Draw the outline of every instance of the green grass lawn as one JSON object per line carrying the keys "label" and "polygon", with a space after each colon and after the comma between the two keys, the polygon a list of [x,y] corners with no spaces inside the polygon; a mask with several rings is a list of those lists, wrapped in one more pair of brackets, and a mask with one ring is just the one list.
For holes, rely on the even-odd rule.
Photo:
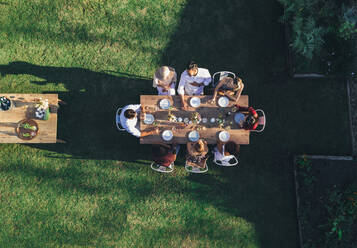
{"label": "green grass lawn", "polygon": [[[57,92],[69,105],[59,109],[58,136],[68,144],[40,144],[32,145],[0,144],[0,247],[92,246],[99,247],[298,247],[292,168],[292,155],[300,153],[342,155],[351,154],[348,133],[347,112],[344,82],[329,80],[292,80],[284,77],[284,50],[283,29],[277,21],[282,11],[276,0],[228,1],[161,1],[97,0],[67,1],[39,0],[35,1],[3,0],[0,4],[0,92],[25,93]],[[182,169],[184,155],[179,156],[175,173],[163,175],[150,170],[150,147],[139,144],[138,140],[116,130],[114,116],[117,107],[139,102],[139,94],[155,94],[150,79],[157,67],[166,64],[173,66],[180,73],[190,58],[212,71],[229,70],[239,73],[245,83],[244,94],[249,94],[251,105],[265,110],[269,123],[263,134],[251,134],[251,145],[241,147],[240,167],[221,169],[209,162],[209,173],[204,175],[189,175]]]}

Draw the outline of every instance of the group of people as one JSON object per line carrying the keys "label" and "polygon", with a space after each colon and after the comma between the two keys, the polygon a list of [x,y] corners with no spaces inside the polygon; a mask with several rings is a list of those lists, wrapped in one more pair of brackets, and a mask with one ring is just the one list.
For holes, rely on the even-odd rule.
{"label": "group of people", "polygon": [[[204,94],[204,88],[210,85],[212,81],[211,75],[207,69],[198,67],[197,63],[190,61],[187,65],[185,71],[181,74],[179,83],[177,88],[177,92],[180,97],[182,110],[187,110],[188,106],[184,98],[185,94],[191,96]],[[209,102],[214,103],[218,95],[227,97],[234,102],[240,112],[246,113],[245,119],[243,123],[242,128],[250,130],[256,129],[258,125],[258,115],[252,107],[242,107],[238,105],[238,101],[244,88],[244,84],[240,78],[223,77],[215,87],[212,98]],[[129,133],[137,137],[144,137],[150,135],[159,134],[159,129],[156,128],[150,131],[140,131],[139,122],[140,115],[144,110],[140,104],[132,104],[124,107],[121,112],[120,117],[120,123]],[[155,72],[153,80],[153,87],[157,89],[158,95],[176,95],[176,90],[177,74],[174,68],[167,66],[162,66]],[[178,145],[157,144],[152,146],[153,161],[157,164],[163,166],[172,167],[176,158],[179,149]],[[197,142],[187,142],[187,160],[197,164],[202,165],[206,163],[208,156],[208,149],[207,142],[200,138]],[[239,149],[239,145],[231,141],[225,144],[219,141],[213,150],[216,159],[226,159],[230,156],[237,156]]]}

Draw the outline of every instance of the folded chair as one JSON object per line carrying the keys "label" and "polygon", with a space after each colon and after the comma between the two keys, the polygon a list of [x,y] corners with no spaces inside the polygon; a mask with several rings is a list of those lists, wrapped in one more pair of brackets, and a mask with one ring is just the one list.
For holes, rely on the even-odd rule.
{"label": "folded chair", "polygon": [[234,155],[229,155],[231,156],[226,156],[226,158],[221,160],[217,160],[215,155],[213,162],[218,165],[221,166],[234,166],[238,164],[238,160],[237,159]]}
{"label": "folded chair", "polygon": [[207,161],[207,157],[204,161],[204,165],[205,166],[201,167],[198,165],[190,161],[186,160],[185,168],[186,170],[187,171],[191,173],[206,173],[208,170]]}
{"label": "folded chair", "polygon": [[116,125],[119,131],[126,131],[122,126],[120,120],[120,116],[122,109],[123,108],[118,108],[116,112],[116,119],[115,117],[116,121]]}
{"label": "folded chair", "polygon": [[151,169],[152,169],[158,172],[165,173],[169,173],[173,172],[174,168],[174,162],[169,165],[168,167],[160,165],[161,164],[156,164],[154,161],[151,165]]}
{"label": "folded chair", "polygon": [[259,117],[258,122],[258,126],[256,130],[250,130],[253,132],[263,132],[264,128],[265,130],[266,122],[266,116],[263,110],[259,109],[256,110],[256,111]]}
{"label": "folded chair", "polygon": [[213,74],[212,79],[212,87],[215,88],[220,80],[224,78],[225,77],[232,77],[233,79],[237,77],[236,76],[233,72],[225,71],[219,71],[221,72],[217,72]]}

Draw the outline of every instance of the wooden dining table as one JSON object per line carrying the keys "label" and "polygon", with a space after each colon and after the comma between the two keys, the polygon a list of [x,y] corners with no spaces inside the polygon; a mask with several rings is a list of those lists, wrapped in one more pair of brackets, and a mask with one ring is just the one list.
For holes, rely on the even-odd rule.
{"label": "wooden dining table", "polygon": [[[12,101],[14,107],[9,110],[5,111],[0,111],[0,143],[57,143],[57,118],[58,98],[58,94],[18,94],[0,93],[0,96],[4,96]],[[33,119],[38,125],[38,133],[36,137],[30,140],[24,140],[19,138],[16,131],[18,125],[20,121],[25,119]],[[36,99],[40,98],[48,100],[50,111],[50,116],[48,120],[40,120],[35,117],[35,107]]]}
{"label": "wooden dining table", "polygon": [[[160,132],[158,134],[141,137],[139,142],[142,144],[149,144],[168,143],[185,144],[189,142],[188,135],[191,131],[196,130],[199,134],[200,137],[206,140],[208,144],[215,144],[217,143],[219,132],[226,130],[230,135],[230,141],[245,145],[249,144],[249,139],[250,131],[242,129],[234,120],[234,101],[229,101],[228,107],[221,107],[217,105],[218,100],[214,103],[210,103],[209,101],[212,97],[211,95],[193,96],[185,96],[185,101],[187,101],[188,109],[183,111],[180,96],[146,95],[140,95],[140,103],[143,109],[144,113],[141,113],[140,120],[140,131],[148,131],[158,127]],[[206,118],[208,122],[204,123],[202,121],[198,124],[186,124],[182,122],[170,122],[168,119],[169,110],[171,114],[177,117],[186,118],[191,118],[194,112],[198,112],[202,119]],[[248,95],[241,95],[238,102],[239,106],[248,107]],[[166,130],[171,130],[173,133],[173,138],[169,141],[165,141],[162,137],[162,132]],[[190,105],[190,100],[192,97],[199,97],[201,101],[200,107],[195,108]],[[159,107],[161,99],[168,99],[171,105],[170,109],[163,109]],[[145,114],[151,114],[155,117],[155,122],[151,124],[144,124]],[[213,118],[225,119],[225,125],[220,126],[216,120],[213,124],[210,120]],[[230,111],[230,115],[226,114]]]}

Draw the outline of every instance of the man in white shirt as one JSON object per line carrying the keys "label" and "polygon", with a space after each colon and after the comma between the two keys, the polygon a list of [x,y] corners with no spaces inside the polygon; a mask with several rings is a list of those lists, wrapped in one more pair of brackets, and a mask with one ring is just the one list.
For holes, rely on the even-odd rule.
{"label": "man in white shirt", "polygon": [[144,137],[149,135],[158,134],[160,129],[156,128],[154,130],[148,131],[140,131],[140,125],[139,127],[140,122],[138,116],[140,117],[140,113],[142,109],[140,104],[132,104],[124,107],[121,112],[120,117],[120,122],[123,128],[125,128],[127,132],[137,137]]}
{"label": "man in white shirt", "polygon": [[204,86],[208,86],[210,84],[211,80],[211,76],[208,70],[203,68],[198,68],[197,64],[193,61],[191,61],[187,66],[186,70],[181,74],[180,80],[178,88],[178,93],[181,97],[181,101],[182,103],[183,109],[187,109],[187,103],[185,102],[184,95],[186,94],[191,96],[194,95],[198,95],[203,94],[203,92]]}

